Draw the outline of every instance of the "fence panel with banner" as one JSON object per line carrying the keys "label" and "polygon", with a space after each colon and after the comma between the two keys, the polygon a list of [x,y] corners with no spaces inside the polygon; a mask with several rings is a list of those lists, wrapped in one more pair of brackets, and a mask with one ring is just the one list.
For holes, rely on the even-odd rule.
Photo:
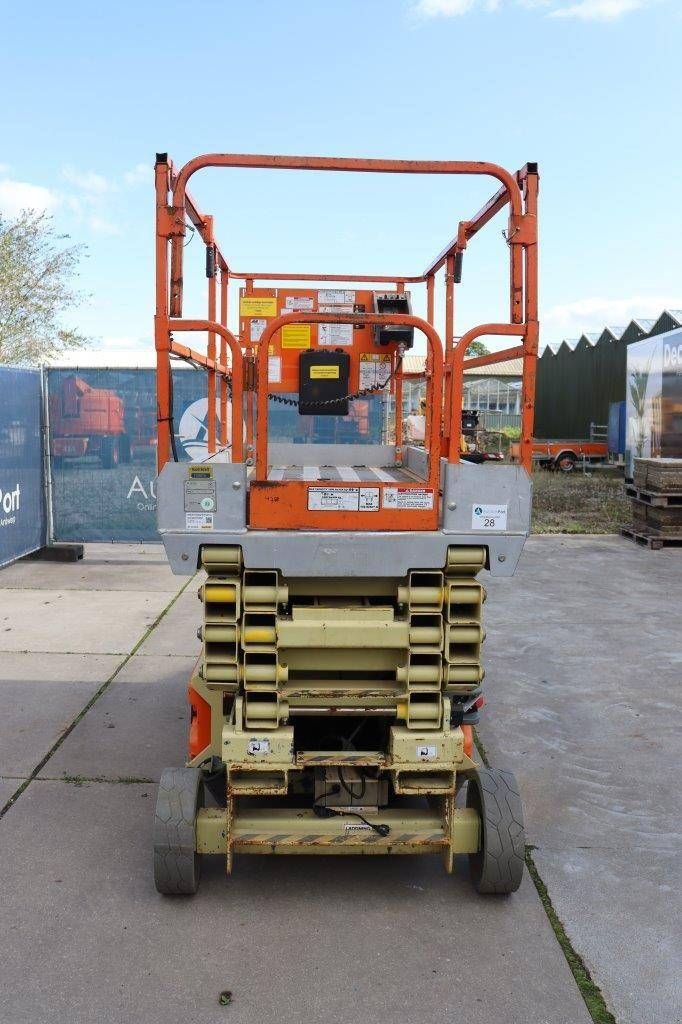
{"label": "fence panel with banner", "polygon": [[41,371],[9,367],[0,367],[0,567],[39,548],[45,543],[46,522],[43,481],[42,413]]}
{"label": "fence panel with banner", "polygon": [[[156,400],[154,369],[82,368],[50,368],[47,375],[54,540],[60,541],[156,541]],[[270,439],[305,443],[352,440],[357,443],[378,443],[382,435],[382,397],[374,396],[353,403],[348,417],[300,416],[294,407],[273,404],[270,411]],[[180,366],[173,371],[173,423],[176,455],[179,461],[201,460],[207,453],[207,403],[205,373]]]}

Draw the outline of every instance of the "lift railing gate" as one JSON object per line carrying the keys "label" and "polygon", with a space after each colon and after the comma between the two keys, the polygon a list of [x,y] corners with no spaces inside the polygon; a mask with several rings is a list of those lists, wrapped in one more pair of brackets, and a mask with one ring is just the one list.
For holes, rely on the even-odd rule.
{"label": "lift railing gate", "polygon": [[[426,483],[438,493],[440,457],[457,464],[460,455],[463,370],[521,357],[523,361],[521,415],[521,464],[530,472],[538,337],[537,164],[529,163],[514,175],[494,164],[482,162],[392,160],[224,154],[208,154],[189,161],[176,173],[166,154],[157,154],[155,169],[156,195],[156,295],[155,340],[157,355],[158,469],[171,459],[172,405],[171,357],[187,360],[207,371],[208,453],[227,446],[227,400],[231,388],[231,461],[250,461],[255,451],[255,471],[251,483],[250,524],[254,527],[274,527],[270,500],[273,488],[287,488],[287,521],[278,526],[316,525],[301,509],[303,483],[267,481],[267,346],[281,328],[293,323],[336,323],[406,325],[418,328],[427,338],[427,423],[425,443],[428,459]],[[213,218],[202,213],[187,189],[189,179],[199,170],[210,167],[284,169],[386,173],[493,176],[502,186],[471,220],[460,222],[456,235],[421,275],[300,274],[231,270],[214,238]],[[257,345],[227,329],[229,280],[244,281],[247,296],[256,281],[390,283],[401,293],[407,284],[427,284],[427,319],[395,314],[293,313],[271,320]],[[481,324],[455,340],[455,287],[461,277],[462,256],[470,240],[505,206],[510,206],[506,238],[509,250],[509,322]],[[188,219],[205,243],[208,298],[206,319],[183,318],[183,242]],[[467,360],[466,351],[472,341],[486,336],[517,337],[519,345]],[[445,268],[445,345],[434,328],[435,275]],[[175,341],[175,333],[207,333],[207,349],[204,354]],[[419,510],[411,528],[436,528],[438,512],[436,500],[433,511]],[[394,374],[396,410],[402,405],[402,373]],[[373,528],[399,528],[382,509],[382,521],[373,518]],[[401,415],[396,415],[396,451],[401,448]],[[338,526],[368,528],[352,518]],[[246,399],[246,451],[243,441],[244,395]],[[219,409],[220,437],[215,436]],[[285,503],[278,503],[279,518]]]}

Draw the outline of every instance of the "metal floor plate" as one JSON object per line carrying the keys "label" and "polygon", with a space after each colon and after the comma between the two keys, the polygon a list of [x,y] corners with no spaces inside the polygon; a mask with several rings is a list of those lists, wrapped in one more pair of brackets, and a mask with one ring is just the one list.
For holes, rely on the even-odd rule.
{"label": "metal floor plate", "polygon": [[396,466],[378,467],[362,465],[346,466],[305,466],[292,465],[288,466],[270,466],[267,477],[271,481],[300,481],[313,482],[318,481],[336,483],[340,482],[353,483],[361,482],[384,483],[420,482],[420,478],[405,468]]}

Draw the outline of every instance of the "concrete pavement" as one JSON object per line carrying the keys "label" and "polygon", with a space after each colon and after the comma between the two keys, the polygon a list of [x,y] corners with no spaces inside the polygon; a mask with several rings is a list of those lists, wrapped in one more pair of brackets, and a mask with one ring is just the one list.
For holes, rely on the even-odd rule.
{"label": "concrete pavement", "polygon": [[533,857],[571,941],[583,958],[620,1024],[677,1024],[682,1018],[680,856],[682,852],[679,741],[682,724],[682,634],[679,615],[682,604],[682,555],[677,548],[650,551],[620,537],[530,537],[514,580],[489,579],[485,616],[489,639],[485,649],[487,707],[479,731],[491,761],[504,764],[516,772],[524,798],[528,842],[537,846]]}
{"label": "concrete pavement", "polygon": [[[529,878],[509,901],[476,897],[461,862],[450,878],[432,858],[237,858],[233,877],[226,879],[219,859],[207,859],[200,893],[192,900],[167,900],[154,892],[150,860],[154,783],[163,767],[182,762],[185,742],[185,685],[197,648],[197,585],[170,575],[159,547],[91,545],[79,565],[22,563],[0,573],[0,597],[12,633],[1,633],[0,685],[7,714],[0,724],[0,798],[7,799],[27,777],[37,774],[0,821],[0,917],[2,925],[0,1024],[239,1022],[277,1018],[285,1022],[395,1022],[467,1020],[471,1024],[586,1024],[590,1018]],[[664,887],[665,859],[677,848],[673,817],[677,792],[663,768],[673,736],[674,684],[653,655],[641,680],[634,660],[637,630],[661,647],[670,623],[666,616],[678,564],[664,552],[644,552],[616,539],[532,538],[515,581],[488,581],[487,707],[480,731],[492,761],[516,769],[526,796],[529,838],[542,876],[577,951],[585,958],[621,1024],[641,1021],[634,947],[659,935],[659,956],[646,964],[650,1017],[667,1024],[674,986],[668,947],[676,890]],[[12,610],[18,593],[22,609],[41,609],[35,629]],[[654,782],[643,756],[662,780],[656,806],[646,797]],[[602,756],[604,737],[621,751],[620,761]],[[222,988],[235,994],[229,1008],[216,1003]],[[657,753],[657,724],[667,753]],[[647,611],[635,614],[637,593]],[[593,722],[589,703],[599,694]],[[85,715],[79,712],[104,687]],[[531,623],[541,614],[541,634]]]}

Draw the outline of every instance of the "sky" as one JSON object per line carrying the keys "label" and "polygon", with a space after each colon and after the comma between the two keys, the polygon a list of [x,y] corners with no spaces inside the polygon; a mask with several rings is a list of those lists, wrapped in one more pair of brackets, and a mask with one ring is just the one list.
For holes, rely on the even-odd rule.
{"label": "sky", "polygon": [[[203,151],[492,161],[514,170],[533,160],[540,168],[540,233],[541,345],[682,306],[680,168],[682,164],[679,57],[682,40],[682,0],[239,0],[118,0],[114,3],[1,0],[0,211],[9,218],[25,207],[49,211],[57,228],[85,247],[79,286],[87,298],[68,320],[93,338],[91,351],[76,358],[83,365],[142,365],[152,360],[154,204],[153,165],[156,151],[168,152],[177,166]],[[274,171],[207,170],[193,177],[191,189],[202,210],[215,216],[216,235],[227,258],[236,269],[419,274],[456,232],[458,221],[472,216],[496,189],[493,180]],[[469,245],[457,299],[456,334],[480,322],[504,319],[508,302],[505,219],[501,214]],[[206,315],[202,246],[196,236],[187,246],[185,315]],[[414,311],[424,314],[423,288],[413,291]]]}

